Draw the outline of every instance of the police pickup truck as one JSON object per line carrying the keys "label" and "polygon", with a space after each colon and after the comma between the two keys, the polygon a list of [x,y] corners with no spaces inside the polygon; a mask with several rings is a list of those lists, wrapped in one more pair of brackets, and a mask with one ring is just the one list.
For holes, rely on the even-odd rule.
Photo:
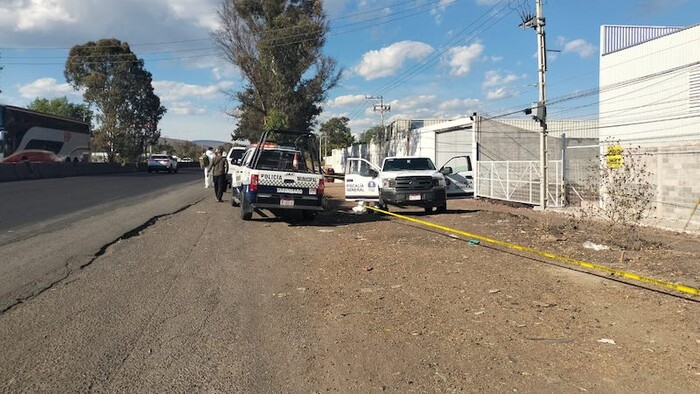
{"label": "police pickup truck", "polygon": [[259,142],[247,150],[241,159],[237,160],[232,167],[232,206],[240,206],[240,217],[244,220],[250,220],[254,211],[261,209],[267,209],[277,216],[292,211],[300,211],[304,219],[313,219],[316,213],[323,210],[324,180],[317,148],[318,144],[313,133],[303,131],[271,130],[263,133]]}
{"label": "police pickup truck", "polygon": [[[473,179],[470,156],[457,156],[450,159],[439,171],[429,157],[388,157],[383,160],[381,169],[364,159],[358,158],[349,158],[346,163],[345,180],[345,200],[350,201],[363,201],[377,204],[380,209],[388,209],[388,205],[423,207],[426,212],[432,212],[435,207],[439,213],[446,210],[448,198],[459,198],[473,196]],[[455,170],[446,164],[456,165]]]}

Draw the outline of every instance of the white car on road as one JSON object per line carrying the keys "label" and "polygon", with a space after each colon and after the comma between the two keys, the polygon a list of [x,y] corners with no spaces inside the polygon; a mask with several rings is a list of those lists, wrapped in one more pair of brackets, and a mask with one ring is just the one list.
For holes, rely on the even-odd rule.
{"label": "white car on road", "polygon": [[161,154],[156,154],[150,156],[147,163],[147,168],[149,173],[153,172],[166,171],[169,173],[177,173],[177,161],[172,156]]}

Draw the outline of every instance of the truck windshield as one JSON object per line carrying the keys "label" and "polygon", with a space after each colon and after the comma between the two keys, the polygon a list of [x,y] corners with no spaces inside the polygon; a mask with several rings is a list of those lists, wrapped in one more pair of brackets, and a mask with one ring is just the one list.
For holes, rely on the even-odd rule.
{"label": "truck windshield", "polygon": [[258,169],[265,170],[276,170],[302,172],[308,172],[306,164],[302,158],[301,152],[292,150],[272,149],[266,149],[261,152],[258,164]]}
{"label": "truck windshield", "polygon": [[392,159],[388,159],[384,161],[383,171],[392,171],[415,170],[435,170],[435,167],[432,161],[428,158],[396,158]]}
{"label": "truck windshield", "polygon": [[321,170],[320,162],[318,152],[318,146],[314,134],[307,132],[276,130],[271,130],[263,133],[251,160],[251,166],[256,169],[311,173],[320,174]]}

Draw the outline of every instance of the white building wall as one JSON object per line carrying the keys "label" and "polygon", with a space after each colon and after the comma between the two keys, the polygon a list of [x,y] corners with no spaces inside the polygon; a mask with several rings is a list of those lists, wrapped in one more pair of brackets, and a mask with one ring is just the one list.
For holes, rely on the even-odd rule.
{"label": "white building wall", "polygon": [[655,185],[654,210],[647,224],[676,229],[685,228],[692,231],[700,231],[700,211],[690,217],[696,204],[700,199],[700,44],[700,25],[668,33],[658,29],[644,33],[648,27],[636,27],[637,30],[620,30],[601,28],[601,43],[624,42],[625,37],[610,37],[616,34],[637,35],[642,38],[647,34],[654,37],[608,53],[604,52],[600,58],[600,88],[599,103],[601,154],[605,154],[605,144],[619,141],[623,147],[631,151],[633,147],[640,147],[640,152],[652,175],[650,181]]}
{"label": "white building wall", "polygon": [[699,111],[691,109],[689,101],[691,72],[700,72],[700,26],[696,26],[646,42],[600,56],[600,137],[602,142],[609,138],[637,144],[654,144],[659,141],[700,140],[700,134],[697,128]]}

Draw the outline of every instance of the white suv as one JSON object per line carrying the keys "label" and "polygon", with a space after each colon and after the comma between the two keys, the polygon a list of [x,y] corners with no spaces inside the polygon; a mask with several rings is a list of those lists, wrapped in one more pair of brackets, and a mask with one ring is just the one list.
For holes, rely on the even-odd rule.
{"label": "white suv", "polygon": [[152,171],[158,172],[162,170],[171,173],[177,173],[177,162],[172,156],[161,154],[155,154],[150,156],[148,160],[147,167],[149,173],[154,172]]}

